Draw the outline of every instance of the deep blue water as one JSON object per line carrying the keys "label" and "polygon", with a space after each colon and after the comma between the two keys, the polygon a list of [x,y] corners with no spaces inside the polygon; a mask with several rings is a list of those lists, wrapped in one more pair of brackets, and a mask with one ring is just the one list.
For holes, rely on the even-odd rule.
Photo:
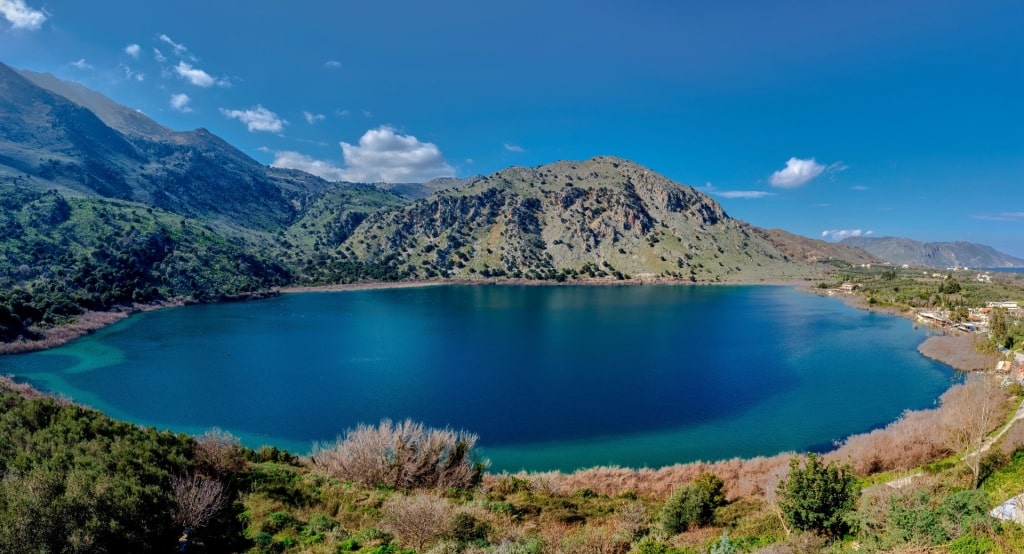
{"label": "deep blue water", "polygon": [[63,347],[38,353],[0,358],[0,370],[128,421],[195,433],[216,426],[240,435],[248,445],[273,444],[300,452],[359,423],[408,417],[434,426],[448,425],[477,433],[494,469],[568,469],[599,464],[645,466],[812,449],[892,421],[905,409],[929,407],[949,385],[953,372],[915,352],[925,334],[903,319],[851,309],[840,302],[779,286],[633,286],[623,287],[437,286],[433,287],[287,295],[257,302],[193,306],[140,314]]}

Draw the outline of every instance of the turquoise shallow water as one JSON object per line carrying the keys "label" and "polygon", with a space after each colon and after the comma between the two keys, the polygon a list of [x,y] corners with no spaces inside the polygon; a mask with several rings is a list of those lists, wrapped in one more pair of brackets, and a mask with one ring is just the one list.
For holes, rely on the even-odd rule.
{"label": "turquoise shallow water", "polygon": [[929,407],[949,385],[954,372],[915,352],[926,334],[904,319],[854,310],[835,300],[802,293],[787,287],[741,286],[520,287],[516,286],[438,286],[420,288],[297,294],[257,302],[194,306],[141,314],[63,347],[44,352],[0,358],[0,371],[133,422],[193,433],[215,426],[230,430],[251,445],[272,444],[300,452],[359,423],[407,417],[433,425],[468,429],[480,435],[482,448],[495,469],[571,469],[593,465],[656,466],[679,462],[825,448],[834,440],[888,423],[906,409]]}

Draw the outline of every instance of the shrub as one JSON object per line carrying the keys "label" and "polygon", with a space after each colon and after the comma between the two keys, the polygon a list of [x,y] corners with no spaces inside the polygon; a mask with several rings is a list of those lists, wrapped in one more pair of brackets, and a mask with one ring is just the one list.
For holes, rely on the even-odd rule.
{"label": "shrub", "polygon": [[440,537],[451,528],[452,510],[447,500],[421,492],[409,496],[395,495],[388,499],[382,507],[382,528],[391,533],[402,543],[411,546],[416,550],[422,552],[427,544]]}
{"label": "shrub", "polygon": [[232,434],[217,428],[212,428],[197,438],[194,449],[195,461],[206,466],[216,475],[225,476],[243,469],[246,463],[245,452],[240,440]]}
{"label": "shrub", "polygon": [[704,473],[696,478],[693,483],[674,492],[662,509],[660,517],[661,524],[665,531],[673,534],[684,531],[691,525],[707,525],[712,522],[715,509],[725,504],[724,482],[714,474]]}
{"label": "shrub", "polygon": [[776,491],[779,498],[779,504],[785,518],[792,527],[804,531],[811,531],[834,538],[841,536],[850,529],[845,517],[852,511],[860,490],[850,465],[838,466],[831,462],[824,466],[816,454],[808,454],[806,462],[802,467],[798,457],[791,458],[789,476],[779,483]]}
{"label": "shrub", "polygon": [[431,429],[410,420],[395,424],[385,418],[377,427],[362,425],[350,430],[332,446],[317,445],[311,457],[314,466],[332,476],[345,480],[361,482],[373,486],[389,486],[401,489],[463,487],[474,487],[480,479],[486,464],[475,462],[472,450],[477,440],[476,435],[449,429]]}

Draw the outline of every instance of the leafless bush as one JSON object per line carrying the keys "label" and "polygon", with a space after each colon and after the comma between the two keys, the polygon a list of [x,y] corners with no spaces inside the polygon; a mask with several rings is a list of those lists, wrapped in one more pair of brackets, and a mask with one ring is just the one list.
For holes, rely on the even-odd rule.
{"label": "leafless bush", "polygon": [[557,550],[558,554],[620,554],[628,548],[628,542],[624,542],[618,537],[615,529],[607,525],[591,524],[574,528],[562,538]]}
{"label": "leafless bush", "polygon": [[393,496],[386,501],[382,508],[381,528],[393,534],[401,543],[414,548],[417,552],[422,552],[429,543],[440,538],[448,528],[453,516],[452,508],[447,500],[422,492],[417,492],[410,496],[398,495]]}
{"label": "leafless bush", "polygon": [[194,453],[196,461],[209,467],[215,474],[224,476],[244,468],[246,462],[242,445],[240,440],[229,432],[217,428],[213,428],[196,438]]}
{"label": "leafless bush", "polygon": [[953,387],[941,396],[943,417],[946,427],[946,438],[951,450],[963,453],[963,460],[972,473],[973,481],[972,486],[977,487],[980,476],[983,448],[986,436],[1003,420],[1005,409],[1006,393],[990,375],[975,374],[968,377],[965,383]]}
{"label": "leafless bush", "polygon": [[747,460],[733,459],[715,462],[696,462],[669,466],[658,469],[634,469],[614,467],[598,467],[582,470],[569,474],[550,472],[534,474],[519,474],[519,476],[530,481],[534,488],[556,494],[568,495],[577,490],[585,488],[601,494],[614,495],[631,492],[647,496],[666,498],[674,490],[689,483],[703,473],[713,473],[724,480],[730,500],[747,496],[764,495],[764,485],[768,476],[780,469],[788,467],[788,461],[792,454],[781,454],[773,457],[759,457]]}
{"label": "leafless bush", "polygon": [[185,476],[172,476],[171,483],[176,506],[173,515],[176,522],[187,528],[196,529],[206,524],[222,509],[226,506],[228,499],[224,485],[219,481],[199,475]]}
{"label": "leafless bush", "polygon": [[316,445],[310,459],[315,467],[328,474],[345,480],[361,482],[372,485],[387,485],[402,489],[426,487],[471,487],[479,481],[484,466],[473,461],[472,449],[477,441],[477,435],[449,429],[431,429],[410,420],[395,424],[385,418],[377,427],[362,425],[349,430],[332,445]]}
{"label": "leafless bush", "polygon": [[906,470],[945,456],[949,453],[944,434],[943,414],[941,410],[933,410],[905,411],[901,418],[884,428],[847,438],[838,449],[825,456],[828,461],[849,462],[860,475],[892,470]]}

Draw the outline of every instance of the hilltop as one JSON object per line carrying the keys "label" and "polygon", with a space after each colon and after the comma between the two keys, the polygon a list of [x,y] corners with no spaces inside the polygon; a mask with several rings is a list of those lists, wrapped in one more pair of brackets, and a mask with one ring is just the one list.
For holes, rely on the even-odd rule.
{"label": "hilltop", "polygon": [[513,167],[479,179],[461,188],[444,191],[400,209],[372,214],[341,247],[344,252],[357,259],[389,264],[408,278],[472,278],[505,277],[564,280],[609,277],[619,279],[671,279],[695,282],[733,282],[807,278],[819,274],[812,266],[789,256],[748,224],[730,217],[717,202],[693,188],[678,184],[640,165],[619,158],[602,156],[583,161],[562,161],[533,168]]}

